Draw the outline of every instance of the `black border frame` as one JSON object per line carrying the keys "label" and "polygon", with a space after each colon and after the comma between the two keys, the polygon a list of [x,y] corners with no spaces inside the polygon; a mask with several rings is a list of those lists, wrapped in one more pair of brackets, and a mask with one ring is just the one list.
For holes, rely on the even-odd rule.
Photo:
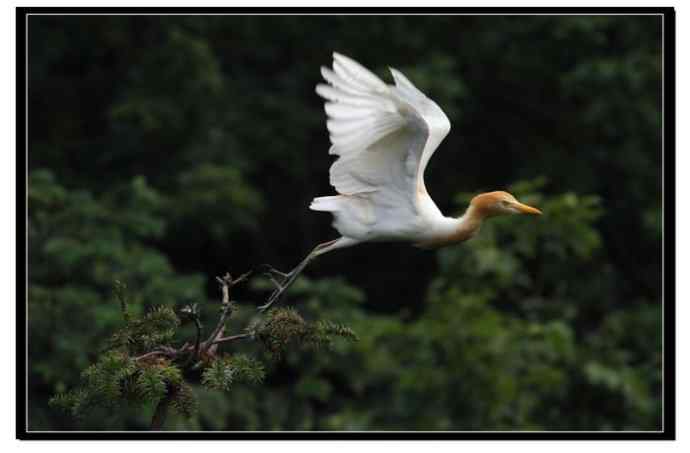
{"label": "black border frame", "polygon": [[[60,8],[50,7],[16,7],[16,103],[17,183],[16,204],[17,254],[16,258],[17,282],[16,321],[16,438],[22,440],[336,440],[645,440],[676,440],[676,372],[675,207],[676,194],[675,147],[676,124],[675,11],[673,7],[552,7],[392,8],[303,8],[204,8],[152,7],[132,8],[110,7],[97,8],[81,7]],[[502,432],[480,431],[467,432],[405,431],[330,432],[322,431],[222,431],[177,432],[171,431],[28,431],[25,395],[27,395],[26,366],[26,291],[28,264],[26,260],[27,234],[27,139],[28,129],[25,99],[27,91],[27,39],[26,18],[28,14],[224,14],[260,15],[299,14],[558,14],[661,14],[664,18],[663,47],[663,103],[664,115],[662,176],[663,186],[663,234],[664,370],[663,417],[665,428],[661,431],[601,431],[520,431]]]}

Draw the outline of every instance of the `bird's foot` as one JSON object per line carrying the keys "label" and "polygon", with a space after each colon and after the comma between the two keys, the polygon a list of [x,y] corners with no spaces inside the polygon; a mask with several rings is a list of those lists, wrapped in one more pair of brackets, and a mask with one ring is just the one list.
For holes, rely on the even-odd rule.
{"label": "bird's foot", "polygon": [[287,281],[291,275],[289,273],[285,273],[278,270],[273,267],[269,264],[264,264],[259,267],[265,276],[272,277],[276,277],[280,278],[284,281]]}
{"label": "bird's foot", "polygon": [[265,275],[269,278],[276,288],[271,295],[266,303],[256,308],[262,313],[269,309],[274,303],[276,303],[291,284],[294,279],[294,272],[286,273],[279,271],[271,266],[266,264],[267,265],[263,265]]}
{"label": "bird's foot", "polygon": [[287,288],[287,286],[278,286],[273,292],[266,303],[258,307],[257,306],[257,310],[262,313],[266,311],[275,303],[279,300],[284,292]]}
{"label": "bird's foot", "polygon": [[271,296],[266,304],[261,305],[257,307],[257,309],[260,313],[264,313],[266,311],[277,301],[280,294],[277,290]]}

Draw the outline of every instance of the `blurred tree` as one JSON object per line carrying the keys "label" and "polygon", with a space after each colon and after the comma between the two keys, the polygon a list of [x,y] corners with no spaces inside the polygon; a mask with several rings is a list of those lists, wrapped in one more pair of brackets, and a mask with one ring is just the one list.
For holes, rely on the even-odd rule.
{"label": "blurred tree", "polygon": [[[69,190],[59,184],[51,170],[34,170],[29,177],[29,306],[29,360],[33,370],[29,377],[29,402],[33,420],[38,426],[53,418],[46,405],[45,393],[62,392],[76,384],[78,370],[82,369],[99,354],[100,339],[109,336],[120,321],[119,305],[113,301],[112,286],[115,280],[128,282],[138,290],[133,309],[141,312],[145,307],[144,302],[162,304],[187,302],[200,299],[203,295],[203,279],[198,275],[180,275],[175,273],[168,259],[146,242],[163,234],[165,223],[162,216],[163,198],[140,177],[135,177],[130,184],[114,189],[98,200],[86,190]],[[66,427],[61,422],[56,428]]]}

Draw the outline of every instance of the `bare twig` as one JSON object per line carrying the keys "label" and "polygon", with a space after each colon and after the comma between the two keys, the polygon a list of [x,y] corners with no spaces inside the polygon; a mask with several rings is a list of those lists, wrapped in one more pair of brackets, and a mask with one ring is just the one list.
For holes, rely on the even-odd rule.
{"label": "bare twig", "polygon": [[212,344],[214,345],[227,342],[243,339],[252,338],[254,335],[254,333],[250,332],[249,333],[239,334],[231,336],[223,337],[214,340]]}
{"label": "bare twig", "polygon": [[181,353],[182,353],[185,347],[178,349],[173,348],[169,347],[161,346],[159,348],[144,354],[140,356],[134,357],[133,361],[134,360],[142,360],[159,355],[160,356],[165,356],[169,358],[173,358],[177,357]]}
{"label": "bare twig", "polygon": [[231,274],[227,273],[222,277],[215,277],[221,286],[222,295],[222,299],[221,303],[222,307],[222,313],[216,326],[202,346],[202,352],[207,352],[224,333],[225,323],[232,312],[233,305],[230,297],[232,287],[246,280],[251,275],[252,271],[248,271],[233,281]]}
{"label": "bare twig", "polygon": [[232,300],[230,299],[232,287],[244,281],[251,275],[251,270],[234,280],[228,272],[222,277],[216,277],[217,281],[221,284],[222,298],[222,312],[217,324],[207,340],[201,342],[201,325],[197,315],[196,317],[194,308],[190,308],[189,311],[195,324],[196,330],[196,335],[195,342],[193,346],[186,343],[177,349],[172,347],[162,346],[154,350],[133,358],[137,361],[152,358],[150,357],[162,356],[173,360],[182,355],[191,352],[191,355],[184,365],[188,365],[199,357],[203,353],[209,353],[213,354],[219,344],[253,337],[254,333],[246,333],[223,337],[226,322],[232,312],[233,306]]}
{"label": "bare twig", "polygon": [[[201,331],[201,324],[197,313],[196,312],[196,307],[194,306],[191,311],[192,315],[192,319],[195,325],[196,329],[195,343],[194,344],[193,353],[189,355],[187,360],[184,365],[187,366],[199,358],[200,349]],[[190,347],[186,342],[179,350],[180,352],[184,351]]]}
{"label": "bare twig", "polygon": [[159,355],[168,355],[164,352],[159,350],[155,350],[144,354],[140,356],[135,357],[133,360],[144,360],[151,357]]}
{"label": "bare twig", "polygon": [[198,358],[200,346],[201,328],[201,324],[198,318],[199,317],[194,317],[193,320],[195,324],[196,328],[196,335],[194,349],[194,353],[192,357],[195,359]]}

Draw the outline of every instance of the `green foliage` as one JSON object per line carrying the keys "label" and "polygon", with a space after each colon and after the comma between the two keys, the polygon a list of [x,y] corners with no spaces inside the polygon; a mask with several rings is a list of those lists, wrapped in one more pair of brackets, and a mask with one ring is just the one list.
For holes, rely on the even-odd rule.
{"label": "green foliage", "polygon": [[[159,238],[165,224],[156,192],[139,177],[133,179],[132,183],[121,186],[108,196],[98,197],[84,190],[70,190],[57,181],[53,172],[46,170],[33,170],[29,176],[29,258],[31,269],[29,288],[29,334],[31,341],[29,360],[35,362],[35,380],[51,383],[50,393],[65,393],[67,388],[77,386],[78,370],[86,368],[100,348],[131,352],[145,349],[153,343],[169,341],[177,322],[172,310],[149,307],[145,316],[153,322],[132,321],[120,330],[123,313],[131,320],[139,319],[147,301],[154,300],[162,304],[202,297],[202,278],[198,275],[179,275],[162,252],[151,246],[149,241]],[[75,407],[92,406],[92,391],[75,394]],[[117,392],[115,380],[100,382],[113,397]],[[135,290],[130,292],[121,284],[112,291],[112,281],[129,282]],[[47,409],[45,404],[36,406],[33,414],[45,414]],[[109,345],[101,340],[117,330]],[[47,354],[55,359],[39,360]]]}
{"label": "green foliage", "polygon": [[[28,235],[29,424],[31,429],[141,429],[149,425],[151,401],[143,401],[137,381],[146,372],[149,392],[160,399],[162,386],[176,413],[166,424],[171,429],[291,430],[450,429],[657,429],[661,426],[662,362],[661,236],[661,20],[654,16],[337,16],[32,16],[30,48]],[[545,212],[541,218],[492,218],[472,241],[436,253],[390,244],[369,244],[323,256],[291,289],[284,302],[300,308],[299,314],[282,308],[261,319],[242,303],[232,319],[256,329],[255,341],[234,342],[231,350],[187,364],[189,353],[164,365],[154,361],[128,363],[158,344],[174,348],[194,343],[195,326],[166,308],[199,303],[199,321],[206,331],[218,315],[201,301],[217,298],[215,283],[202,276],[223,273],[228,263],[247,269],[267,261],[284,270],[298,262],[313,245],[333,237],[330,217],[306,210],[311,198],[332,193],[327,170],[332,161],[321,102],[313,92],[320,65],[329,64],[331,49],[350,55],[390,81],[387,65],[399,68],[447,112],[454,127],[428,165],[426,185],[444,214],[461,214],[470,196],[484,190],[507,190]],[[233,373],[232,387],[221,395],[200,382],[211,367],[235,370],[242,356],[261,362],[266,376],[260,386]],[[232,295],[239,301],[264,299],[266,287],[259,283]],[[160,368],[181,370],[183,382],[171,386],[166,379]],[[78,420],[47,407],[50,401],[73,415],[95,414]],[[343,323],[357,332],[358,342],[349,343],[350,331],[322,319]],[[329,354],[312,350],[328,344]],[[113,281],[128,283],[113,292]],[[90,370],[81,382],[77,370]]]}
{"label": "green foliage", "polygon": [[269,310],[265,323],[258,329],[257,336],[267,349],[278,356],[286,348],[289,343],[301,341],[308,329],[307,324],[298,312],[291,308],[277,308]]}
{"label": "green foliage", "polygon": [[[265,206],[261,194],[249,186],[242,174],[237,169],[230,166],[220,167],[208,163],[204,163],[182,174],[179,179],[180,196],[175,201],[176,208],[175,213],[176,218],[197,218],[202,229],[208,230],[211,237],[219,241],[234,232],[257,228],[256,219]],[[219,207],[225,212],[232,212],[232,216],[219,215],[217,211]]]}
{"label": "green foliage", "polygon": [[355,332],[350,328],[341,324],[337,324],[326,320],[320,320],[315,323],[307,332],[304,339],[305,342],[310,343],[317,347],[331,345],[334,337],[340,337],[352,341],[357,341],[358,338]]}
{"label": "green foliage", "polygon": [[83,418],[86,414],[98,407],[105,407],[112,410],[124,404],[137,405],[148,403],[156,404],[168,395],[172,397],[173,406],[179,413],[187,415],[192,413],[196,404],[191,388],[183,379],[182,371],[168,360],[160,359],[149,361],[137,360],[123,353],[111,351],[102,355],[97,363],[90,366],[82,372],[82,381],[80,386],[67,392],[60,393],[51,398],[50,405],[67,412],[77,419]]}
{"label": "green foliage", "polygon": [[[533,289],[535,284],[530,274],[533,270],[533,261],[537,259],[549,262],[561,262],[568,259],[573,266],[592,261],[592,256],[601,245],[601,237],[594,224],[601,216],[600,199],[595,196],[579,196],[573,192],[546,198],[538,192],[546,183],[544,177],[533,181],[524,181],[507,188],[525,203],[538,206],[546,213],[542,220],[506,217],[493,219],[482,226],[481,235],[464,245],[462,254],[455,249],[440,251],[441,267],[449,273],[457,273],[465,289],[474,288],[478,290],[502,289],[511,286],[520,286]],[[472,194],[461,194],[456,197],[458,205],[466,206]]]}
{"label": "green foliage", "polygon": [[142,399],[149,401],[157,402],[166,395],[169,387],[175,388],[179,386],[183,383],[181,370],[177,367],[172,365],[169,362],[160,360],[153,364],[143,366],[135,381],[134,390]]}
{"label": "green foliage", "polygon": [[119,403],[123,394],[123,383],[134,376],[139,371],[135,362],[126,355],[118,352],[109,352],[101,356],[98,362],[85,369],[81,375],[83,386],[65,393],[61,393],[50,399],[50,404],[63,410],[68,411],[76,417],[81,417],[95,406],[115,407]]}
{"label": "green foliage", "polygon": [[315,347],[330,346],[335,336],[354,341],[357,340],[357,335],[348,327],[323,320],[312,323],[306,322],[294,308],[277,308],[269,311],[266,320],[257,330],[257,337],[275,357],[280,357],[289,344],[296,343]]}
{"label": "green foliage", "polygon": [[142,318],[131,319],[125,307],[123,314],[126,320],[124,327],[117,331],[111,338],[109,344],[109,348],[121,348],[133,354],[151,350],[157,346],[164,345],[170,345],[175,335],[180,324],[180,321],[172,308],[167,306],[154,306]]}
{"label": "green foliage", "polygon": [[238,355],[225,357],[214,360],[210,367],[205,369],[202,378],[202,383],[209,388],[226,391],[229,390],[234,382],[244,382],[258,384],[262,382],[265,376],[264,366],[261,363],[243,354],[236,354]]}
{"label": "green foliage", "polygon": [[187,419],[191,418],[198,410],[198,402],[196,396],[195,396],[191,386],[185,382],[184,382],[177,387],[170,405],[174,411],[181,416]]}

